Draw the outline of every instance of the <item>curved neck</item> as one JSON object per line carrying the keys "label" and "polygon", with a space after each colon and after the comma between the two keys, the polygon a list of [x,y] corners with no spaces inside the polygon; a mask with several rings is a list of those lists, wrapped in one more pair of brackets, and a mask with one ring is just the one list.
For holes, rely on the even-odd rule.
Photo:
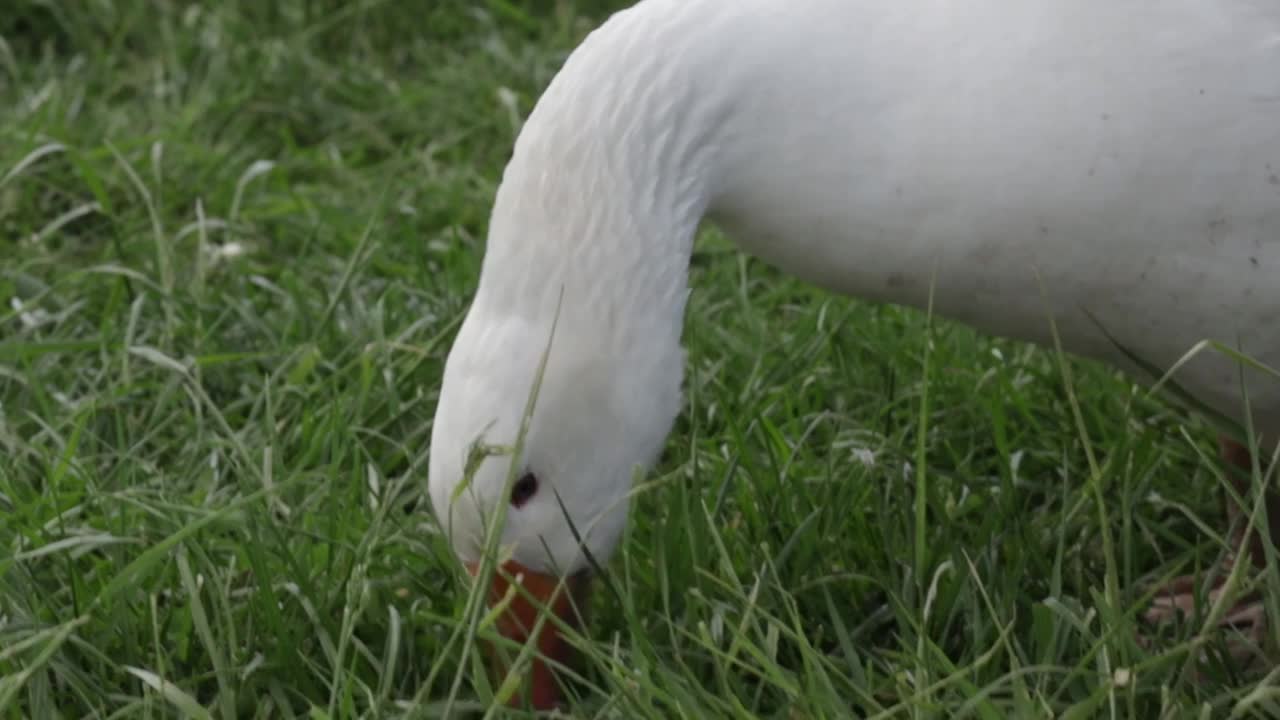
{"label": "curved neck", "polygon": [[561,331],[626,340],[668,337],[678,343],[693,236],[708,206],[724,114],[723,93],[701,86],[691,68],[707,53],[688,35],[689,19],[672,3],[665,14],[643,6],[620,13],[586,39],[549,86],[522,129],[495,200],[478,301],[492,311],[523,316],[543,326],[558,312]]}

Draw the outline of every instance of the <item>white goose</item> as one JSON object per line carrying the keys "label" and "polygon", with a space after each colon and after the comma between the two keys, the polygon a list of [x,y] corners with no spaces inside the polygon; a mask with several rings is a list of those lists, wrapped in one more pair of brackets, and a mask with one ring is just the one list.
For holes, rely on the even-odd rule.
{"label": "white goose", "polygon": [[[1272,0],[648,0],[611,18],[573,53],[527,119],[497,194],[479,288],[447,362],[431,442],[429,491],[459,559],[475,568],[485,517],[508,505],[501,541],[513,552],[506,568],[549,601],[560,577],[580,579],[587,564],[574,527],[597,562],[609,560],[624,525],[633,473],[654,461],[681,406],[681,331],[692,239],[702,218],[712,219],[744,248],[790,273],[844,294],[921,307],[934,284],[934,311],[993,334],[1047,343],[1051,312],[1066,350],[1138,371],[1097,325],[1138,356],[1165,369],[1203,338],[1221,339],[1274,368],[1280,365],[1280,5]],[[1238,365],[1207,352],[1178,371],[1178,384],[1229,418],[1242,418]],[[554,324],[555,332],[513,490],[507,484],[509,457],[484,460],[470,483],[458,491],[474,441],[512,445]],[[1248,377],[1255,427],[1272,444],[1280,433],[1280,385],[1257,373]],[[532,702],[541,708],[558,701],[553,676],[536,666]],[[506,631],[521,640],[532,610],[522,605],[510,611]],[[552,657],[565,653],[549,622],[537,642]],[[549,605],[568,614],[563,597]]]}

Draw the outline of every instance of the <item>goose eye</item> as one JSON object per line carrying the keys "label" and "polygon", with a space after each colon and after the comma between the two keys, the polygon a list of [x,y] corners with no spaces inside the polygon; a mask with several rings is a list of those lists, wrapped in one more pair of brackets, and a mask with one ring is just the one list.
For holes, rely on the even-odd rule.
{"label": "goose eye", "polygon": [[534,474],[530,473],[526,473],[516,481],[512,488],[510,502],[517,509],[522,507],[538,490],[538,480]]}

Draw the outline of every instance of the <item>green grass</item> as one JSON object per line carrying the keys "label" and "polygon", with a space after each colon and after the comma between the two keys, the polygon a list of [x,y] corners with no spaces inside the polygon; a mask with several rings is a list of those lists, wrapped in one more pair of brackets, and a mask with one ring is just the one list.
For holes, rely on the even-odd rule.
{"label": "green grass", "polygon": [[[0,717],[430,717],[498,714],[479,654],[450,641],[463,619],[468,588],[436,527],[425,494],[426,449],[443,360],[478,273],[490,202],[519,123],[570,48],[618,2],[245,0],[185,5],[154,0],[10,0],[0,18],[0,696]],[[709,231],[698,241],[686,338],[691,354],[686,406],[660,466],[644,483],[627,539],[595,599],[575,717],[1190,717],[1265,716],[1280,710],[1274,675],[1218,661],[1219,639],[1193,620],[1144,650],[1134,638],[1146,588],[1160,579],[1213,564],[1224,552],[1214,430],[1106,368],[1036,350],[902,310],[832,296],[780,275]],[[1207,654],[1199,680],[1188,669]]]}

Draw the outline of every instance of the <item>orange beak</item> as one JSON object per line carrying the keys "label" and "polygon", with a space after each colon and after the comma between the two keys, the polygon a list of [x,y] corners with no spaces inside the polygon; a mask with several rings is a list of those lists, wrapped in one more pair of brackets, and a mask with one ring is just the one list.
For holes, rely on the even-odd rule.
{"label": "orange beak", "polygon": [[[522,645],[528,643],[544,607],[566,625],[575,628],[581,628],[589,589],[589,577],[585,572],[563,578],[531,571],[513,561],[508,561],[494,574],[489,597],[490,606],[499,601],[507,594],[512,582],[518,582],[524,590],[516,588],[510,603],[496,622],[501,635]],[[549,617],[543,620],[535,641],[536,652],[528,682],[511,700],[510,705],[519,706],[525,698],[534,710],[554,709],[561,701],[560,685],[549,661],[569,667],[574,658],[573,648],[562,635],[560,627]],[[508,671],[500,656],[490,648],[495,682],[500,683]],[[468,572],[474,577],[478,568],[476,563],[467,563]]]}

